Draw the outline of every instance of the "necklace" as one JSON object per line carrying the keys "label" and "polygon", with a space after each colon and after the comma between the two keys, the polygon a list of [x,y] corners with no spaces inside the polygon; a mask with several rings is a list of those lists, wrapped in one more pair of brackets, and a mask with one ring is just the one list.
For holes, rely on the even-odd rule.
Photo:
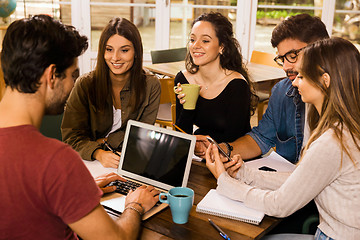
{"label": "necklace", "polygon": [[[233,72],[232,72],[228,75],[225,74],[225,76],[216,82],[220,82],[223,81],[226,77],[230,76]],[[204,91],[208,90],[209,86],[210,85],[202,85],[205,87],[201,89],[204,89]],[[196,84],[200,85],[202,84],[199,84],[197,80],[195,78],[195,82]]]}

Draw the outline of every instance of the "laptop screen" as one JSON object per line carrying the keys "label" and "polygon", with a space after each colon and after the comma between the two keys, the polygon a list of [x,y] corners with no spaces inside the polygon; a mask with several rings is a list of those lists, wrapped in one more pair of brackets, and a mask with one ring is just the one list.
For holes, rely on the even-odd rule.
{"label": "laptop screen", "polygon": [[121,154],[121,158],[119,168],[119,174],[138,180],[147,184],[153,185],[167,190],[173,187],[182,186],[186,186],[190,169],[191,161],[196,138],[194,136],[158,127],[151,125],[133,121],[129,121],[126,131],[124,142]]}

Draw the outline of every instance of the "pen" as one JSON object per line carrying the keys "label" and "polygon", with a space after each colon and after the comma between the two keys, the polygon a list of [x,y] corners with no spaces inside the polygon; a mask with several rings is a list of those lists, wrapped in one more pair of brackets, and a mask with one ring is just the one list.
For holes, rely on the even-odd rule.
{"label": "pen", "polygon": [[115,154],[120,157],[120,155],[111,147],[110,146],[107,142],[108,141],[103,140],[104,143],[107,148]]}
{"label": "pen", "polygon": [[174,124],[172,124],[174,127],[183,133],[188,134],[186,132],[176,125]]}
{"label": "pen", "polygon": [[225,232],[210,219],[208,219],[208,220],[212,226],[216,229],[223,238],[227,240],[231,240],[230,239]]}

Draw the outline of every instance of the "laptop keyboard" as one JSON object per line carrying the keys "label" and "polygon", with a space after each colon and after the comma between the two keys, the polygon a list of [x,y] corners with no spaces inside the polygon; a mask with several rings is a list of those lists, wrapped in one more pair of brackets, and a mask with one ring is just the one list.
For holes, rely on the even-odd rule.
{"label": "laptop keyboard", "polygon": [[142,185],[139,183],[128,180],[125,182],[123,182],[119,180],[115,180],[107,185],[108,186],[116,186],[116,188],[115,192],[125,195],[127,195],[130,190],[134,190]]}
{"label": "laptop keyboard", "polygon": [[[130,190],[135,190],[139,187],[143,185],[141,184],[127,179],[127,181],[125,182],[119,180],[115,180],[115,181],[109,183],[107,186],[116,186],[116,188],[115,192],[118,193],[125,195],[127,195]],[[156,206],[161,204],[161,202],[159,201],[154,205]],[[160,192],[164,193],[166,192],[162,191]]]}

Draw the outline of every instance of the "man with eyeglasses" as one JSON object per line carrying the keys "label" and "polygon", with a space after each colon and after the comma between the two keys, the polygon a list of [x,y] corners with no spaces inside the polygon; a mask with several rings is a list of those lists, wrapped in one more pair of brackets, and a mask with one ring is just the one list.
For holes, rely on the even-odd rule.
{"label": "man with eyeglasses", "polygon": [[299,53],[309,44],[317,40],[329,37],[324,23],[317,17],[312,17],[307,14],[300,14],[289,18],[277,25],[273,31],[271,40],[272,46],[277,48],[278,56],[273,60],[282,67],[288,77],[278,83],[273,87],[267,110],[264,115],[258,126],[253,128],[251,132],[231,143],[221,143],[222,149],[232,149],[231,155],[240,154],[243,159],[251,159],[267,153],[271,148],[276,147],[276,152],[292,163],[298,162],[303,143],[305,119],[305,105],[302,101],[297,89],[291,85],[298,73],[295,68]]}

